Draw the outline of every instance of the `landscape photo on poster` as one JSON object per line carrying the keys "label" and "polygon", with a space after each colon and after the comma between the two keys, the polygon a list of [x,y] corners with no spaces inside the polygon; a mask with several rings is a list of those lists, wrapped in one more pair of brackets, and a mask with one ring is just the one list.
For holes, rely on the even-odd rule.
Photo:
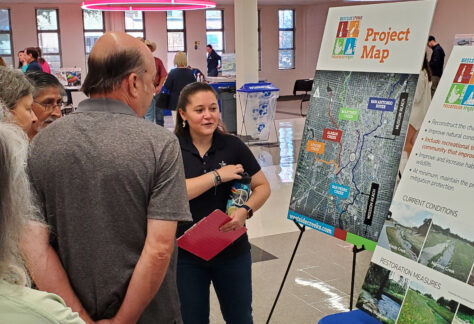
{"label": "landscape photo on poster", "polygon": [[400,311],[401,305],[408,287],[409,282],[408,279],[398,274],[377,265],[370,267],[364,283],[356,306],[360,309],[370,312],[375,317],[383,323],[395,323],[395,322]]}
{"label": "landscape photo on poster", "polygon": [[433,216],[433,212],[411,205],[394,201],[391,206],[389,216],[382,229],[377,245],[393,252],[399,254],[412,260],[417,261],[427,234],[430,227]]}
{"label": "landscape photo on poster", "polygon": [[429,231],[419,259],[420,263],[449,276],[464,282],[468,281],[474,261],[474,232],[472,228],[454,218],[449,218],[436,215]]}
{"label": "landscape photo on poster", "polygon": [[408,74],[329,71],[316,71],[309,110],[306,120],[290,204],[289,218],[304,222],[304,224],[329,234],[336,228],[371,241],[376,241],[387,217],[393,193],[411,108],[417,83],[418,75]]}
{"label": "landscape photo on poster", "polygon": [[453,321],[458,304],[456,301],[447,299],[435,288],[413,282],[412,281],[405,297],[397,322],[397,323],[410,324],[449,324]]}

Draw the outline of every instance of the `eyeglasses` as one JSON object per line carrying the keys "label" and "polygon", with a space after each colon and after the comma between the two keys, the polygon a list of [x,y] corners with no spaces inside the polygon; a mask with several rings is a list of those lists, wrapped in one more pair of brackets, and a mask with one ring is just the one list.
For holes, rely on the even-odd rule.
{"label": "eyeglasses", "polygon": [[50,112],[54,110],[57,106],[60,110],[64,107],[64,102],[52,103],[47,103],[45,104],[34,101],[34,103],[35,103],[41,106],[46,112]]}

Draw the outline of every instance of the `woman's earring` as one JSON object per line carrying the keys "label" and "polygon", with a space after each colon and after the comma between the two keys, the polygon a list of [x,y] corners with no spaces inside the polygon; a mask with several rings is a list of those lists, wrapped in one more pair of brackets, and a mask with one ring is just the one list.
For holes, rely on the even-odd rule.
{"label": "woman's earring", "polygon": [[183,120],[182,125],[183,128],[186,128],[186,122],[187,121]]}

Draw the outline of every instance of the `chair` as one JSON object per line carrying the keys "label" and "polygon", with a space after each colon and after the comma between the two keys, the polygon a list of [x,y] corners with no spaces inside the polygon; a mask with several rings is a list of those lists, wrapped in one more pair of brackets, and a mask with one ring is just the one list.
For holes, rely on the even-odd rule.
{"label": "chair", "polygon": [[303,114],[302,109],[303,102],[306,102],[310,100],[310,93],[312,89],[313,80],[311,79],[298,79],[300,80],[296,80],[294,85],[293,94],[295,97],[297,94],[297,92],[304,92],[301,99],[300,104],[300,113],[302,117],[306,116],[306,114]]}

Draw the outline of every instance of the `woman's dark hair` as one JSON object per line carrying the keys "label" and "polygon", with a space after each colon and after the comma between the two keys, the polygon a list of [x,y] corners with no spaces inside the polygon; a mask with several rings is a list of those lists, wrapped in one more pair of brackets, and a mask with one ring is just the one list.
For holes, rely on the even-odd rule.
{"label": "woman's dark hair", "polygon": [[93,56],[89,56],[88,61],[88,72],[81,89],[87,96],[99,93],[109,93],[120,87],[122,80],[134,72],[141,76],[146,72],[145,63],[142,53],[137,49],[132,49],[120,50],[104,58],[99,59]]}
{"label": "woman's dark hair", "polygon": [[423,60],[423,65],[422,69],[426,70],[428,77],[429,82],[433,81],[432,80],[432,73],[427,59],[427,55],[425,51],[424,62]]}
{"label": "woman's dark hair", "polygon": [[32,55],[32,57],[36,60],[38,59],[39,55],[38,50],[37,52],[37,48],[33,47],[29,47],[25,49],[26,53],[27,54]]}
{"label": "woman's dark hair", "polygon": [[40,64],[44,64],[45,61],[43,57],[42,56],[42,51],[40,47],[36,47],[36,49],[38,53],[38,61]]}
{"label": "woman's dark hair", "polygon": [[[19,61],[18,69],[20,69],[24,66],[23,65],[21,61]],[[21,53],[24,53],[24,50],[19,50],[21,51],[18,51],[17,55]]]}
{"label": "woman's dark hair", "polygon": [[[179,109],[186,111],[186,107],[189,103],[189,100],[191,96],[199,92],[210,92],[214,94],[217,100],[217,95],[213,87],[206,83],[199,82],[195,82],[185,86],[181,91],[179,97],[177,105],[177,115],[175,128],[174,133],[177,135],[189,134],[189,126],[183,128],[183,120],[179,112]],[[219,120],[217,131],[221,133],[226,133],[225,125]]]}

